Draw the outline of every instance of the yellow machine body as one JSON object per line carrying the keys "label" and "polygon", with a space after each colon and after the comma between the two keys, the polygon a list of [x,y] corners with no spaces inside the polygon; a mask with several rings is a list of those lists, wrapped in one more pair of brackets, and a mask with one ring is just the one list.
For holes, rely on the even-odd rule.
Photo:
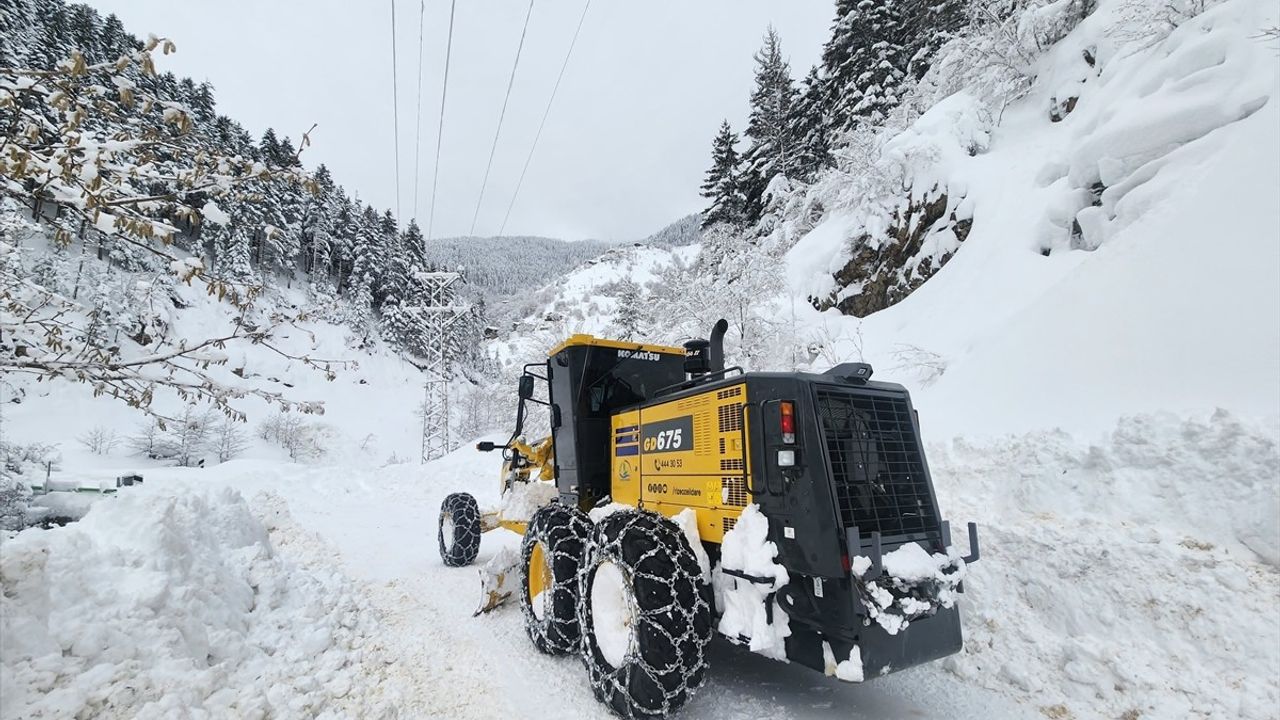
{"label": "yellow machine body", "polygon": [[719,543],[751,500],[749,479],[743,468],[748,449],[743,406],[747,401],[745,384],[738,384],[612,415],[612,498],[616,502],[652,510],[671,517],[690,507],[696,514],[700,537],[705,542]]}

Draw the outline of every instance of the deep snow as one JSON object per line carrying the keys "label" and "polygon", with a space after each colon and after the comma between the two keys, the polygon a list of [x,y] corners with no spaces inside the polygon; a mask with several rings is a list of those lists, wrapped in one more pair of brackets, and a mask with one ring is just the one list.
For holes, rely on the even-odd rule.
{"label": "deep snow", "polygon": [[[1193,482],[1207,455],[1255,477],[1272,469],[1275,455],[1262,435],[1223,416],[1206,421],[1231,428],[1239,441],[1206,447],[1171,418],[1134,419],[1152,429],[1138,438],[1124,428],[1093,448],[1058,433],[1029,435],[983,445],[958,443],[933,448],[932,465],[945,513],[981,523],[984,559],[971,567],[961,601],[967,645],[961,656],[855,687],[802,668],[784,665],[716,640],[710,681],[686,710],[686,717],[864,717],[1033,718],[1060,705],[1077,718],[1115,718],[1132,709],[1142,717],[1269,717],[1280,696],[1280,620],[1273,611],[1280,588],[1276,573],[1225,529],[1191,525],[1168,509],[1194,510],[1197,497],[1152,496],[1147,509],[1167,522],[1085,512],[1040,491],[1055,484],[1122,487]],[[240,460],[205,469],[148,468],[146,485],[101,500],[85,521],[59,531],[28,531],[5,545],[5,673],[24,683],[22,696],[39,698],[41,688],[13,648],[11,617],[42,623],[31,603],[12,604],[10,585],[39,575],[11,572],[11,560],[48,547],[48,563],[101,580],[98,617],[129,617],[144,610],[138,594],[119,590],[105,579],[132,556],[152,565],[166,563],[165,542],[188,548],[197,562],[238,569],[237,543],[250,546],[247,557],[263,556],[262,527],[271,530],[271,577],[258,581],[290,597],[361,607],[362,642],[382,660],[352,672],[373,674],[375,687],[343,699],[367,711],[392,698],[402,717],[486,717],[543,713],[605,717],[591,695],[577,659],[541,656],[528,642],[517,607],[471,618],[480,591],[476,568],[444,568],[435,547],[435,516],[444,494],[462,489],[475,493],[484,505],[497,503],[497,458],[466,448],[430,465],[302,465],[273,460]],[[82,556],[77,538],[91,530],[94,538],[160,537],[122,559],[106,548]],[[297,640],[325,633],[332,611],[310,616],[288,615],[279,635]],[[310,668],[288,653],[256,659],[268,676],[291,677]],[[48,610],[58,617],[94,597],[78,585],[49,595]],[[518,546],[518,536],[501,529],[485,536],[477,564]],[[130,675],[147,678],[164,671],[164,654],[137,657]],[[70,672],[88,662],[73,651],[46,657],[50,672]],[[213,582],[203,587],[218,604],[244,582]],[[170,504],[198,514],[157,521]],[[247,535],[210,546],[228,525]],[[992,486],[1024,485],[1027,493],[993,493]],[[123,703],[118,682],[97,691]],[[177,591],[185,589],[182,576],[161,578]],[[332,572],[336,566],[356,582],[349,588]],[[81,613],[74,628],[95,627]],[[1182,458],[1177,465],[1149,461],[1163,457]],[[316,589],[307,572],[328,578]]]}

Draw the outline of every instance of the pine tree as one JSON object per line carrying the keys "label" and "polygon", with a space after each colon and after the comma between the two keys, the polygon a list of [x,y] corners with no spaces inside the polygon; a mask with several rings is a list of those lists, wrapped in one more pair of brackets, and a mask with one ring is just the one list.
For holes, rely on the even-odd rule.
{"label": "pine tree", "polygon": [[732,130],[726,119],[722,124],[712,146],[712,166],[708,170],[701,186],[701,195],[711,201],[711,205],[703,214],[702,227],[706,228],[719,223],[724,223],[736,228],[741,227],[743,220],[743,197],[739,185],[740,177],[739,156],[736,148],[739,138]]}
{"label": "pine tree", "polygon": [[425,270],[421,260],[422,235],[416,223],[412,220],[405,232],[397,235],[382,281],[385,297],[381,307],[382,321],[386,336],[405,350],[419,355],[423,354],[427,340],[423,307],[426,302],[418,276]]}
{"label": "pine tree", "polygon": [[635,282],[628,278],[622,281],[618,293],[618,309],[615,321],[620,331],[620,340],[636,340],[643,337],[642,327],[643,313],[641,294],[641,289]]}
{"label": "pine tree", "polygon": [[744,199],[744,215],[747,223],[755,223],[762,213],[765,191],[770,181],[777,175],[794,176],[800,162],[792,127],[796,92],[788,64],[782,55],[780,37],[771,26],[766,33],[763,47],[754,57],[756,63],[755,86],[750,99],[751,110],[747,132],[751,144],[744,157],[746,169],[742,176],[741,187]]}
{"label": "pine tree", "polygon": [[812,66],[803,83],[803,88],[796,104],[793,120],[793,134],[797,141],[799,180],[812,181],[821,170],[832,166],[831,141],[825,99],[825,87],[817,66]]}
{"label": "pine tree", "polygon": [[830,128],[837,131],[850,129],[859,123],[879,124],[900,101],[908,83],[923,77],[935,52],[962,26],[966,16],[966,0],[838,0],[831,38],[823,48],[823,66],[827,79],[826,102],[830,115]]}

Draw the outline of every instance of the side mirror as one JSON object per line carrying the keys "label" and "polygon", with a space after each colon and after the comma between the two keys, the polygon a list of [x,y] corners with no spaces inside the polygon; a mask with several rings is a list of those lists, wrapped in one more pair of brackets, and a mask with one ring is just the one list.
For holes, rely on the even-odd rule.
{"label": "side mirror", "polygon": [[519,380],[518,391],[518,395],[521,400],[527,400],[533,397],[534,391],[534,377],[531,375],[522,375]]}
{"label": "side mirror", "polygon": [[476,448],[478,451],[485,452],[490,452],[497,448],[494,442],[488,441],[484,441],[477,443]]}

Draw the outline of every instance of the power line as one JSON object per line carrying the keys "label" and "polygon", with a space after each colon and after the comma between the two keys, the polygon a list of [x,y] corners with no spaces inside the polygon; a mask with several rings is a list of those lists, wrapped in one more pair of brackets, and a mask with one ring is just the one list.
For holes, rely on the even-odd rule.
{"label": "power line", "polygon": [[397,67],[396,34],[395,0],[391,0],[392,44],[393,98],[393,132],[395,156],[395,177],[397,218],[401,215],[400,198],[401,194],[400,187],[400,175],[399,160],[400,154],[398,142],[398,90]]}
{"label": "power line", "polygon": [[502,236],[524,180],[538,142],[548,117],[557,92],[564,75],[590,5],[591,0],[586,0],[583,10],[567,51],[539,125],[510,202],[503,219],[498,235]]}
{"label": "power line", "polygon": [[425,239],[429,241],[432,237],[432,232],[434,216],[434,204],[436,196],[438,182],[439,166],[447,92],[451,54],[452,39],[456,6],[456,0],[452,0],[451,4],[442,89],[433,175],[431,199],[429,209],[429,219]]}
{"label": "power line", "polygon": [[509,99],[518,67],[523,45],[526,35],[529,21],[533,8],[534,0],[530,0],[524,24],[517,48],[514,62],[499,118],[494,140],[492,145],[481,188],[469,234],[474,235],[476,224],[490,173]]}
{"label": "power line", "polygon": [[420,0],[419,43],[417,94],[417,105],[415,127],[414,197],[412,217],[416,220],[418,209],[419,187],[420,143],[421,123],[422,79],[423,43],[423,29],[425,10],[425,0]]}

